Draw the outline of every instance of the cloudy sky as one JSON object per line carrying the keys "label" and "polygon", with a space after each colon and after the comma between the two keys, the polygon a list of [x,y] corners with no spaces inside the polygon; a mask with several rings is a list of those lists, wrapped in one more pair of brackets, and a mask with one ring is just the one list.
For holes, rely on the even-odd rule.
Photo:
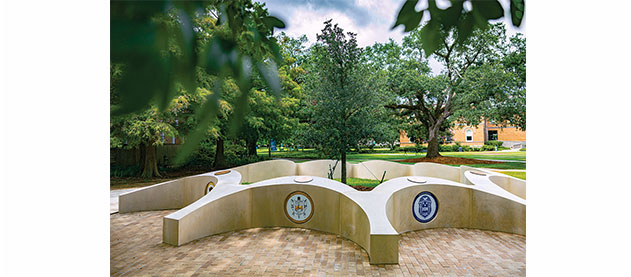
{"label": "cloudy sky", "polygon": [[[398,26],[395,30],[390,30],[403,3],[403,0],[295,0],[291,1],[285,0],[256,0],[265,3],[271,15],[277,16],[286,23],[286,28],[281,30],[293,37],[307,35],[310,44],[316,41],[316,35],[324,26],[323,22],[329,19],[333,19],[333,23],[337,23],[346,31],[357,33],[357,39],[360,47],[368,46],[378,42],[386,42],[391,38],[400,43],[405,34],[402,26]],[[509,21],[505,21],[509,35],[519,32],[525,34],[525,18],[520,29],[514,28]],[[430,65],[435,74],[439,73],[442,68],[437,62],[430,60]],[[450,2],[438,0],[437,5],[441,8],[446,8]],[[424,9],[427,1],[419,1],[416,10]],[[509,0],[501,0],[502,4],[506,7]]]}

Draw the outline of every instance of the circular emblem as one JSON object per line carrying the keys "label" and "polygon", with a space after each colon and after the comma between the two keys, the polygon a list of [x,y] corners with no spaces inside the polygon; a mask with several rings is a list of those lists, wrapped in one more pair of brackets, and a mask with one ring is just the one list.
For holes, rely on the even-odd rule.
{"label": "circular emblem", "polygon": [[438,202],[435,196],[431,192],[425,191],[418,194],[415,198],[413,202],[412,212],[416,220],[422,223],[427,223],[434,219],[437,213],[438,207]]}
{"label": "circular emblem", "polygon": [[208,194],[213,188],[214,190],[215,185],[211,180],[207,185],[205,190],[205,194]]}
{"label": "circular emblem", "polygon": [[295,191],[288,195],[285,201],[284,206],[284,210],[286,215],[291,221],[295,223],[300,224],[307,222],[312,216],[314,212],[313,202],[310,196],[304,192],[300,191]]}

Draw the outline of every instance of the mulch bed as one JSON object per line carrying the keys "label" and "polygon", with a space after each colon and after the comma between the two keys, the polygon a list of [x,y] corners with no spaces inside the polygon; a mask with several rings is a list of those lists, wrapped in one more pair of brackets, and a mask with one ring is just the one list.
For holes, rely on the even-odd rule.
{"label": "mulch bed", "polygon": [[409,159],[399,160],[395,160],[398,162],[409,162],[413,163],[424,162],[429,162],[443,164],[453,164],[457,165],[468,164],[501,164],[505,162],[492,161],[475,159],[455,157],[440,156],[433,158],[425,158],[427,157]]}
{"label": "mulch bed", "polygon": [[356,186],[350,186],[359,191],[370,191],[375,188],[373,187],[369,187],[358,185],[354,185]]}

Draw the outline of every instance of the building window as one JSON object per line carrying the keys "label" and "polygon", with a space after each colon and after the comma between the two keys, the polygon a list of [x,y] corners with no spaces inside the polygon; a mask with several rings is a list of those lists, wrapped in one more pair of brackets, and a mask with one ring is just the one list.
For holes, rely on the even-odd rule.
{"label": "building window", "polygon": [[466,141],[469,142],[473,141],[473,137],[472,130],[466,130]]}
{"label": "building window", "polygon": [[489,130],[488,133],[488,140],[490,141],[494,141],[498,140],[498,131],[496,130]]}

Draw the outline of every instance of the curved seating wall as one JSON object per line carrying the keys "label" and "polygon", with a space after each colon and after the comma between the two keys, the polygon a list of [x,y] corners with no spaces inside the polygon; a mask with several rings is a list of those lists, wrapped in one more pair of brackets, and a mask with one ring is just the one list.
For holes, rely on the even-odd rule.
{"label": "curved seating wall", "polygon": [[119,213],[139,211],[159,210],[172,209],[180,209],[196,201],[204,195],[206,186],[210,181],[217,183],[217,178],[213,176],[206,176],[198,175],[165,182],[142,188],[135,191],[119,195]]}
{"label": "curved seating wall", "polygon": [[[195,203],[164,218],[163,231],[164,242],[169,244],[178,246],[206,236],[243,229],[262,227],[299,227],[337,234],[358,244],[369,254],[371,263],[398,263],[398,247],[393,251],[383,251],[384,247],[380,247],[371,251],[371,243],[378,245],[391,244],[393,240],[398,246],[398,235],[394,231],[389,235],[371,235],[370,223],[367,215],[359,204],[344,194],[355,190],[332,180],[317,178],[310,184],[300,184],[293,182],[293,176],[268,180],[249,186],[218,186],[209,194]],[[296,224],[289,220],[284,212],[284,203],[286,196],[295,191],[302,191],[310,195],[313,201],[314,213],[310,220],[302,224]]]}
{"label": "curved seating wall", "polygon": [[[249,164],[233,168],[232,169],[237,171],[241,174],[242,178],[241,182],[246,183],[252,183],[269,179],[285,176],[304,175],[322,177],[328,177],[329,165],[332,167],[336,164],[334,160],[318,160],[301,163],[296,163],[292,161],[279,159],[281,160],[271,160]],[[341,164],[338,163],[334,172],[334,178],[340,178],[341,174]],[[352,164],[347,162],[347,177],[351,177]]]}
{"label": "curved seating wall", "polygon": [[[506,232],[525,235],[526,229],[526,205],[498,195],[468,187],[445,184],[428,184],[426,185],[414,185],[395,191],[388,200],[386,204],[386,211],[392,225],[399,233],[434,228],[471,228]],[[439,202],[439,211],[434,219],[427,223],[419,223],[410,211],[414,197],[423,191],[428,191],[435,195]]]}
{"label": "curved seating wall", "polygon": [[[338,234],[357,243],[368,252],[371,264],[398,263],[398,233],[430,228],[455,227],[493,230],[525,235],[526,206],[525,197],[525,182],[516,181],[501,174],[465,166],[455,167],[430,163],[420,163],[409,165],[383,161],[370,161],[358,164],[348,164],[347,176],[361,178],[380,178],[384,171],[388,180],[369,192],[361,192],[336,181],[324,178],[335,161],[329,160],[312,161],[299,164],[286,160],[272,160],[233,168],[229,173],[221,175],[212,172],[162,183],[118,196],[120,213],[135,211],[170,209],[181,209],[163,218],[163,241],[168,244],[179,245],[210,235],[226,232],[257,227],[300,227]],[[313,199],[315,209],[313,217],[304,224],[294,224],[285,216],[282,204],[289,193],[298,190],[308,193]],[[436,196],[439,206],[437,216],[428,223],[421,223],[415,220],[411,212],[414,196],[423,191],[430,191]],[[305,184],[294,182],[295,175],[305,175],[314,176],[312,182]],[[428,181],[423,184],[413,183],[406,176],[422,176]],[[216,186],[210,193],[205,194],[206,186],[211,180]],[[341,171],[339,164],[334,172],[338,178]],[[243,182],[257,182],[250,185],[239,185]]]}
{"label": "curved seating wall", "polygon": [[495,184],[507,191],[522,198],[522,199],[526,199],[526,181],[509,176],[495,175],[488,178]]}

